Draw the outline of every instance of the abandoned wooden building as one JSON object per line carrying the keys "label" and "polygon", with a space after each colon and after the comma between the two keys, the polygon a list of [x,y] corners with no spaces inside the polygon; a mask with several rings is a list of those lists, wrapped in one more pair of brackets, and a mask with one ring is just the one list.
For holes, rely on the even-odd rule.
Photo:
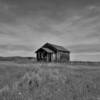
{"label": "abandoned wooden building", "polygon": [[66,62],[70,61],[70,51],[65,49],[64,47],[56,45],[49,43],[44,44],[41,48],[40,48],[36,51],[36,55],[37,61],[51,62]]}

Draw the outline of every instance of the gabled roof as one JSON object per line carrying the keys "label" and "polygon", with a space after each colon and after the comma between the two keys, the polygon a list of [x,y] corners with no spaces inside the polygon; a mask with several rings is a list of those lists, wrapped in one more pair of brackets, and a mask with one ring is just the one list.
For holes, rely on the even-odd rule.
{"label": "gabled roof", "polygon": [[47,52],[48,53],[53,53],[53,51],[51,49],[42,47],[40,48],[35,52],[41,51],[39,50],[43,50]]}
{"label": "gabled roof", "polygon": [[43,47],[46,45],[52,46],[54,48],[59,51],[67,52],[71,52],[70,51],[61,46],[55,45],[56,44],[46,43]]}
{"label": "gabled roof", "polygon": [[53,53],[53,51],[48,48],[42,48],[43,50],[49,53]]}
{"label": "gabled roof", "polygon": [[[60,51],[70,53],[70,51],[61,46],[55,45],[56,44],[47,43],[45,44],[40,48],[36,51],[36,54],[39,50],[43,50],[49,53],[52,53],[56,51]],[[53,49],[52,50],[52,48],[53,48]]]}

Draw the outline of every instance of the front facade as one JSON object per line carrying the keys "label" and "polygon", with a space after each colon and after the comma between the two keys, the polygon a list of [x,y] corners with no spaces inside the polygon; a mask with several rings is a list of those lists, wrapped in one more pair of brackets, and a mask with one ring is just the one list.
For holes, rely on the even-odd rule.
{"label": "front facade", "polygon": [[36,55],[37,61],[51,62],[66,62],[70,61],[70,52],[61,46],[56,45],[48,43],[45,44],[40,48],[36,51]]}

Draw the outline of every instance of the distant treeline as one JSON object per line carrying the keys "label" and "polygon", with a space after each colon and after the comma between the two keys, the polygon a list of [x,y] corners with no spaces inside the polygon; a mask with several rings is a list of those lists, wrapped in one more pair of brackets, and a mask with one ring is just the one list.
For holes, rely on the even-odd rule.
{"label": "distant treeline", "polygon": [[9,61],[22,62],[30,62],[35,61],[35,57],[25,57],[15,56],[13,57],[0,57],[0,61]]}
{"label": "distant treeline", "polygon": [[[35,57],[22,57],[18,56],[15,56],[11,57],[0,57],[0,61],[10,61],[18,63],[34,63],[32,62],[36,63],[34,62],[38,63],[37,62]],[[92,65],[90,66],[95,65],[99,65],[100,67],[100,62],[88,61],[69,61],[71,62],[66,62],[67,64],[76,65]],[[62,63],[60,62],[51,62],[54,63]],[[41,63],[42,63],[42,62],[41,61]],[[43,63],[44,63],[44,62],[43,61]]]}
{"label": "distant treeline", "polygon": [[82,64],[87,65],[100,65],[100,64],[99,60],[98,62],[92,61],[70,61],[70,64],[77,65],[77,64],[84,65]]}

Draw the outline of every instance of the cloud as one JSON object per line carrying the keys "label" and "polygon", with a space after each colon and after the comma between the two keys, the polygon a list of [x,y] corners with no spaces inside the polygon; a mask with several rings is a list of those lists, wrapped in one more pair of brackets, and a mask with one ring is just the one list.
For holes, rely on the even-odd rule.
{"label": "cloud", "polygon": [[[4,50],[6,52],[2,52],[3,54],[14,55],[14,53],[19,55],[24,55],[27,51],[27,54],[31,52],[32,48],[34,48],[34,50],[38,48],[46,42],[50,42],[56,44],[64,46],[70,49],[72,53],[76,53],[79,57],[78,53],[97,52],[99,53],[100,47],[99,49],[100,39],[100,32],[99,34],[100,28],[100,9],[99,7],[100,3],[99,1],[97,2],[93,0],[79,0],[50,0],[10,0],[8,1],[4,0],[0,0],[0,48],[0,52]],[[89,57],[91,60],[90,56]]]}
{"label": "cloud", "polygon": [[92,52],[88,53],[90,52],[86,53],[82,52],[84,53],[72,53],[71,56],[71,60],[74,61],[100,61],[100,52],[94,52],[90,53]]}
{"label": "cloud", "polygon": [[21,41],[21,40],[15,37],[12,37],[8,35],[0,35],[0,44],[14,44],[22,42]]}
{"label": "cloud", "polygon": [[12,51],[8,50],[7,51],[3,50],[0,50],[0,56],[6,56],[4,57],[11,56],[21,56],[25,57],[29,56],[27,57],[32,56],[33,57],[34,56],[33,52],[29,52],[22,50],[17,51],[16,49],[16,51]]}
{"label": "cloud", "polygon": [[14,45],[10,44],[6,45],[8,44],[1,44],[0,46],[0,50],[4,50],[13,51],[28,51],[29,52],[34,50],[33,47],[32,47],[28,45],[19,45],[21,44],[17,45],[12,44]]}
{"label": "cloud", "polygon": [[16,6],[12,5],[8,5],[8,4],[1,1],[0,2],[0,23],[11,23],[16,22],[16,16],[12,9],[16,8]]}
{"label": "cloud", "polygon": [[100,51],[100,44],[95,44],[94,46],[91,42],[91,44],[81,44],[77,45],[79,44],[71,46],[68,48],[74,53],[95,53],[95,52],[99,53]]}

